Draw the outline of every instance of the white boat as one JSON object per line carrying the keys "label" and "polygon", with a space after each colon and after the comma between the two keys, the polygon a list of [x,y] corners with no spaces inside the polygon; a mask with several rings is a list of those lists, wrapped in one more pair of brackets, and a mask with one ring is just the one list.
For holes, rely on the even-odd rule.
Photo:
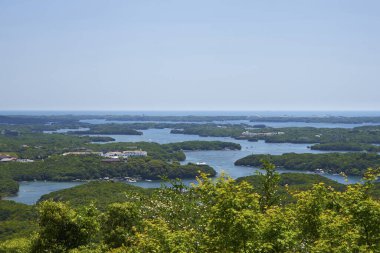
{"label": "white boat", "polygon": [[137,182],[136,179],[130,177],[126,177],[124,178],[127,182],[132,183],[133,183]]}
{"label": "white boat", "polygon": [[207,165],[207,163],[203,162],[197,162],[196,165]]}

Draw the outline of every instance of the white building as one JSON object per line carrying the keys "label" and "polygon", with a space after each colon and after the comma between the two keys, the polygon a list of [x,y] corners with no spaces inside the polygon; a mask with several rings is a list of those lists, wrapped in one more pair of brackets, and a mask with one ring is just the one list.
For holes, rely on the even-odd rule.
{"label": "white building", "polygon": [[18,159],[15,161],[25,163],[34,162],[34,160],[28,159]]}
{"label": "white building", "polygon": [[254,133],[247,131],[246,131],[242,133],[242,136],[251,137],[263,136],[267,136],[282,135],[286,133],[282,132],[260,132]]}
{"label": "white building", "polygon": [[62,154],[63,156],[72,155],[102,155],[102,153],[100,152],[85,151],[81,151],[79,152],[67,152]]}
{"label": "white building", "polygon": [[147,152],[145,151],[140,150],[137,150],[133,151],[123,151],[123,155],[126,156],[128,156],[143,157],[147,156]]}
{"label": "white building", "polygon": [[129,157],[145,157],[147,156],[147,152],[146,151],[138,150],[135,150],[131,151],[121,151],[123,152],[116,151],[112,152],[108,152],[102,155],[105,157],[110,158],[122,158],[126,159]]}

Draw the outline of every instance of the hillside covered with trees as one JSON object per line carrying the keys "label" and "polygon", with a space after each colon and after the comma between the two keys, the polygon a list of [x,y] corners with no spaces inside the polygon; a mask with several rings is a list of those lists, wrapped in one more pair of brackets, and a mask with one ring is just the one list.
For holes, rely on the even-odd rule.
{"label": "hillside covered with trees", "polygon": [[276,166],[288,170],[310,171],[332,173],[330,174],[343,173],[347,175],[363,175],[367,168],[375,168],[380,167],[380,155],[371,153],[335,153],[313,154],[306,153],[302,154],[290,153],[286,153],[281,155],[250,155],[240,159],[235,162],[235,165],[244,166],[251,166],[258,167],[262,165],[262,160],[266,160],[271,162]]}
{"label": "hillside covered with trees", "polygon": [[[28,237],[25,233],[14,233],[11,238],[7,237],[0,244],[0,252],[132,252],[319,252],[378,252],[380,248],[380,202],[368,194],[374,186],[373,182],[380,173],[378,170],[370,170],[366,173],[363,184],[350,185],[338,191],[324,183],[315,184],[306,190],[288,191],[294,201],[283,202],[280,187],[285,182],[301,183],[302,179],[289,175],[282,178],[276,172],[273,165],[265,162],[264,167],[267,173],[257,175],[253,184],[245,179],[236,181],[227,177],[220,177],[214,182],[202,174],[198,179],[198,184],[188,187],[177,181],[173,181],[173,186],[147,192],[136,189],[126,189],[125,195],[113,198],[114,202],[104,209],[85,201],[81,203],[75,202],[71,204],[70,200],[93,189],[94,185],[80,186],[76,190],[70,189],[45,197],[52,200],[40,202],[37,207],[37,232]],[[123,186],[105,182],[106,186],[96,185],[101,189],[113,192]],[[7,207],[0,210],[9,210],[16,220],[18,213],[8,201]],[[101,190],[97,192],[106,199],[107,194]],[[65,199],[70,202],[59,202]],[[305,182],[314,180],[310,178]]]}
{"label": "hillside covered with trees", "polygon": [[54,181],[71,181],[77,179],[81,179],[85,180],[92,179],[97,179],[107,177],[140,177],[144,179],[160,179],[161,177],[176,178],[194,178],[201,171],[205,172],[212,176],[216,174],[214,169],[206,165],[197,165],[193,164],[181,165],[177,162],[170,163],[162,160],[159,160],[148,157],[144,158],[129,158],[127,162],[122,160],[115,162],[104,162],[102,157],[94,155],[82,156],[68,155],[70,156],[60,156],[56,155],[42,161],[38,161],[31,163],[9,163],[1,164],[0,168],[9,174],[13,180],[20,181],[45,180]]}

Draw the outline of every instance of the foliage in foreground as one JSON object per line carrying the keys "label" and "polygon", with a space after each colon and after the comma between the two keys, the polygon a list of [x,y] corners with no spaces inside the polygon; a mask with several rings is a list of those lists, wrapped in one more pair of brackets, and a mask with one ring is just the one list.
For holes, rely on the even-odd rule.
{"label": "foliage in foreground", "polygon": [[35,206],[31,206],[6,200],[0,200],[0,241],[11,239],[17,237],[21,237],[31,235],[29,234],[37,229],[35,210]]}
{"label": "foliage in foreground", "polygon": [[291,193],[296,200],[294,204],[282,205],[278,191],[279,178],[272,165],[265,163],[267,173],[258,175],[261,179],[258,192],[248,182],[242,181],[238,183],[231,178],[221,177],[215,182],[203,175],[198,178],[198,184],[188,188],[179,181],[173,181],[173,187],[160,189],[149,195],[132,192],[126,195],[126,202],[111,204],[106,211],[101,212],[92,205],[85,206],[79,209],[74,209],[61,202],[42,202],[39,206],[39,232],[29,240],[17,239],[0,244],[0,252],[162,252],[380,252],[380,202],[371,198],[368,194],[380,170],[370,170],[366,173],[363,184],[349,185],[344,192],[336,191],[322,183],[316,184],[309,190],[296,193]]}

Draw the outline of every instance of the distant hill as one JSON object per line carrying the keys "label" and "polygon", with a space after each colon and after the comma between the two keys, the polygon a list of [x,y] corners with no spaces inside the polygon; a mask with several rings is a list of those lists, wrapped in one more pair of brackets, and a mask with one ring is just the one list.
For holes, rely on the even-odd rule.
{"label": "distant hill", "polygon": [[37,224],[36,222],[37,218],[37,214],[35,210],[35,206],[31,206],[6,200],[0,200],[0,241],[15,237],[23,237],[29,235],[37,229]]}
{"label": "distant hill", "polygon": [[117,202],[123,202],[127,201],[126,192],[136,192],[140,193],[147,194],[151,193],[154,189],[147,189],[131,185],[125,183],[113,182],[106,182],[94,181],[82,185],[67,189],[57,191],[44,195],[40,198],[39,202],[46,200],[60,201],[69,202],[71,206],[78,207],[89,204],[92,202],[100,209],[105,209],[109,204]]}

